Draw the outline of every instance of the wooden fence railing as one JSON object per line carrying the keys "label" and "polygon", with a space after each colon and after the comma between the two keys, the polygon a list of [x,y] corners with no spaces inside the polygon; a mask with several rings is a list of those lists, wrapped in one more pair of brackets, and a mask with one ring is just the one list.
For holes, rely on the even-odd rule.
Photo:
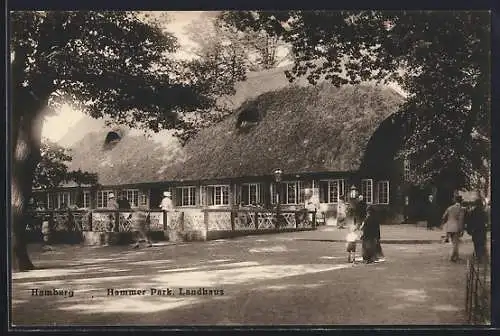
{"label": "wooden fence railing", "polygon": [[141,211],[129,210],[108,210],[100,209],[91,211],[83,210],[50,210],[29,212],[26,227],[26,231],[33,231],[37,232],[41,231],[42,222],[47,219],[52,231],[84,231],[107,232],[128,232],[133,230],[136,221],[143,221],[145,229],[149,231],[165,231],[166,213],[160,210]]}
{"label": "wooden fence railing", "polygon": [[190,230],[223,231],[279,229],[284,228],[315,228],[317,224],[317,215],[315,211],[295,210],[285,210],[277,214],[274,210],[264,209],[200,209],[196,217],[188,216],[191,221],[185,229],[184,223],[185,217],[183,212],[170,213],[156,209],[152,210],[109,210],[99,209],[97,210],[56,210],[34,211],[29,213],[30,218],[26,226],[26,231],[40,232],[43,220],[48,220],[51,231],[83,231],[106,232],[132,232],[138,221],[143,221],[146,231],[167,231],[167,216],[171,216],[168,224],[170,230]]}
{"label": "wooden fence railing", "polygon": [[467,262],[466,300],[465,309],[467,315],[468,323],[476,325],[479,324],[491,324],[491,269],[486,257],[483,261],[478,261],[475,255],[472,255]]}
{"label": "wooden fence railing", "polygon": [[288,210],[282,211],[278,214],[274,211],[266,209],[204,209],[204,222],[206,231],[212,231],[229,230],[233,231],[242,230],[258,230],[269,229],[292,228],[304,228],[309,227],[314,229],[317,225],[317,217],[315,211],[295,210]]}

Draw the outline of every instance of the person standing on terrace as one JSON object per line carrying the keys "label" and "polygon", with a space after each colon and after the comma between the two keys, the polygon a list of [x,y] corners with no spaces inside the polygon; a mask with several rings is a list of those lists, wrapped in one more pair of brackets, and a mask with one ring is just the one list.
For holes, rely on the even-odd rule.
{"label": "person standing on terrace", "polygon": [[[171,192],[169,191],[165,191],[163,194],[164,196],[161,202],[160,207],[163,211],[164,212],[171,212],[175,210],[173,202],[171,196],[172,198]],[[165,226],[168,226],[169,225],[166,223],[164,223],[168,225]],[[168,216],[166,216],[167,218],[168,221]]]}
{"label": "person standing on terrace", "polygon": [[163,194],[164,196],[161,202],[160,207],[163,211],[173,211],[174,209],[174,207],[173,202],[171,198],[171,192],[167,191],[166,190]]}
{"label": "person standing on terrace", "polygon": [[[113,193],[108,193],[107,209],[112,210],[118,210],[119,208],[118,204]],[[118,231],[118,228],[116,227],[114,213],[109,213],[108,220],[109,218],[109,228],[108,226],[109,231]]]}
{"label": "person standing on terrace", "polygon": [[307,217],[306,217],[309,223],[313,223],[313,214],[310,212],[317,212],[318,209],[320,204],[319,199],[312,189],[305,189],[304,196],[305,194],[305,204],[304,206],[307,212]]}

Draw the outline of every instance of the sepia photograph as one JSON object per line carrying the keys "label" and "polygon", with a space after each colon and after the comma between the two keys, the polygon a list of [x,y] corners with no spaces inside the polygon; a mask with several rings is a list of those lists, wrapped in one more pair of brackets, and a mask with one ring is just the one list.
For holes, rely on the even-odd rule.
{"label": "sepia photograph", "polygon": [[491,322],[491,12],[486,10],[323,10],[113,11],[13,10],[8,13],[9,138],[10,196],[8,260],[10,329],[109,326],[135,327],[244,326],[252,327],[433,326],[490,326]]}

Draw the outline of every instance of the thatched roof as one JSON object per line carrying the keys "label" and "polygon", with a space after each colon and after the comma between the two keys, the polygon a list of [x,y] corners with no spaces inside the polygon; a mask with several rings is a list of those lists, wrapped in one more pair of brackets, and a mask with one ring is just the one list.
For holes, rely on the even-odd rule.
{"label": "thatched roof", "polygon": [[[365,85],[336,88],[329,84],[324,83],[315,87],[292,87],[266,93],[246,102],[230,116],[221,122],[202,131],[184,147],[186,159],[165,172],[164,180],[199,180],[268,175],[277,167],[290,174],[317,172],[337,172],[354,171],[359,168],[367,143],[379,124],[398,109],[403,100],[402,96],[393,89],[385,86]],[[237,127],[238,116],[248,110],[258,114],[260,121],[255,124],[241,128]]]}
{"label": "thatched roof", "polygon": [[132,184],[148,182],[156,182],[162,180],[166,168],[179,160],[183,160],[183,153],[182,148],[178,141],[172,136],[172,132],[165,131],[155,134],[146,134],[140,131],[123,128],[120,131],[121,140],[116,143],[112,148],[107,149],[104,145],[107,135],[114,130],[103,126],[98,129],[88,133],[79,141],[72,146],[71,153],[73,159],[68,167],[72,170],[79,169],[90,172],[97,173],[99,183],[103,185],[115,185]]}
{"label": "thatched roof", "polygon": [[[254,98],[263,93],[288,87],[291,85],[284,74],[284,70],[290,70],[291,66],[277,68],[258,72],[249,73],[246,80],[235,85],[235,94],[230,96],[225,96],[220,98],[219,102],[227,107],[231,109],[238,108],[244,102],[249,99]],[[103,129],[108,129],[105,125],[104,119],[95,119],[83,114],[81,120],[69,128],[67,132],[57,143],[65,147],[73,147],[81,140],[96,130]],[[297,80],[298,85],[307,85],[307,80],[302,77]]]}
{"label": "thatched roof", "polygon": [[[84,117],[61,141],[71,147],[73,159],[69,168],[97,173],[100,185],[117,185],[180,180],[197,180],[267,175],[278,166],[286,173],[353,171],[358,168],[367,142],[381,121],[397,110],[397,106],[403,101],[403,97],[393,89],[384,86],[364,85],[356,87],[346,86],[338,89],[328,84],[322,84],[315,87],[307,86],[304,78],[299,81],[299,86],[292,86],[286,79],[282,68],[249,75],[246,81],[238,84],[235,96],[227,97],[228,105],[236,106],[235,112],[216,125],[203,130],[183,147],[169,131],[146,135],[138,131],[122,128],[122,139],[112,148],[105,150],[103,144],[108,133],[114,129],[105,126],[104,121]],[[237,118],[245,112],[256,113],[260,121],[251,127],[236,128]]]}

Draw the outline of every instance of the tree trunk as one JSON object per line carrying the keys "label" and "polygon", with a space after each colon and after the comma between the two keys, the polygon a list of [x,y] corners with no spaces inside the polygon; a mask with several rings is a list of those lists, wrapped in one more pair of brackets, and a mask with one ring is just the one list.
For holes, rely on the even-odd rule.
{"label": "tree trunk", "polygon": [[12,213],[12,266],[14,270],[23,271],[30,270],[34,268],[27,251],[26,230],[26,225],[29,218],[26,213],[27,207],[27,202],[32,192],[32,183],[35,168],[40,159],[40,152],[41,132],[43,121],[43,111],[47,104],[47,99],[39,100],[26,89],[17,87],[14,93],[13,116],[13,129],[12,154],[11,193],[12,197],[11,201]]}

